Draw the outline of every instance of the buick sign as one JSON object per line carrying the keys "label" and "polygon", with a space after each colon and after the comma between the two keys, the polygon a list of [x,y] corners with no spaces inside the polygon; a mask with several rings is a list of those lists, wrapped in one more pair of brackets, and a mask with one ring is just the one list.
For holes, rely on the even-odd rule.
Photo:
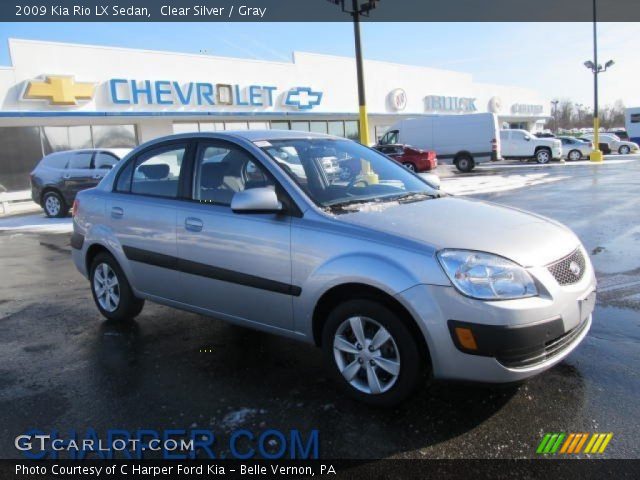
{"label": "buick sign", "polygon": [[406,109],[407,99],[406,93],[402,88],[397,88],[390,92],[388,97],[390,106],[393,110],[400,111]]}

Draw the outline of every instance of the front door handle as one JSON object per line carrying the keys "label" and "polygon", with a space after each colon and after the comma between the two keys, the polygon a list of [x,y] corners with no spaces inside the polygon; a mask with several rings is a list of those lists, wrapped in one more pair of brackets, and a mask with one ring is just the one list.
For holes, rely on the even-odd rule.
{"label": "front door handle", "polygon": [[92,177],[95,179],[102,179],[103,177],[103,175],[101,174],[96,174]]}
{"label": "front door handle", "polygon": [[192,217],[187,217],[185,220],[185,228],[188,230],[196,232],[202,231],[203,227],[203,223],[200,219]]}
{"label": "front door handle", "polygon": [[113,218],[122,218],[124,214],[124,212],[122,208],[118,207],[112,207],[111,212],[112,219]]}
{"label": "front door handle", "polygon": [[65,179],[69,179],[71,178],[71,174],[67,173],[63,175],[64,180]]}

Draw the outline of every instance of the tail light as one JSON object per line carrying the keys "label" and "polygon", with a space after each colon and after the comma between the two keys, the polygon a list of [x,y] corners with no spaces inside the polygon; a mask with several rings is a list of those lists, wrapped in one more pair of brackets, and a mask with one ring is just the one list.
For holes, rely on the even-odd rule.
{"label": "tail light", "polygon": [[492,152],[497,152],[497,139],[495,138],[494,137],[491,141]]}
{"label": "tail light", "polygon": [[72,206],[72,215],[74,218],[77,214],[79,206],[79,201],[76,199],[75,199]]}

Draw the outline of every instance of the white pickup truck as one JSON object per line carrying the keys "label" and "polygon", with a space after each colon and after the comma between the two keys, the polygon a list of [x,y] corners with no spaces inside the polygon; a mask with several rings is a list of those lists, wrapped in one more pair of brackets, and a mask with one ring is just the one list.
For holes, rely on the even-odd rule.
{"label": "white pickup truck", "polygon": [[545,164],[554,159],[561,159],[562,155],[562,144],[560,140],[555,138],[538,138],[526,130],[510,129],[505,129],[500,131],[501,151],[503,159],[518,159],[523,160],[534,159],[541,164]]}

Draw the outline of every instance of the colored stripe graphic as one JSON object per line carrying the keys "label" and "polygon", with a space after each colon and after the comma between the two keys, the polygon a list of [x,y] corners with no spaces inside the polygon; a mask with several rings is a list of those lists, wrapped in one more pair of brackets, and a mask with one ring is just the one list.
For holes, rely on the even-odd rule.
{"label": "colored stripe graphic", "polygon": [[565,433],[554,433],[552,434],[546,434],[543,438],[538,447],[536,453],[548,454],[549,453],[553,454],[557,451],[565,437]]}
{"label": "colored stripe graphic", "polygon": [[567,433],[546,433],[537,448],[536,453],[541,454],[553,454],[557,453],[564,454],[578,454],[582,452],[589,454],[600,454],[604,452],[613,436],[613,433]]}

